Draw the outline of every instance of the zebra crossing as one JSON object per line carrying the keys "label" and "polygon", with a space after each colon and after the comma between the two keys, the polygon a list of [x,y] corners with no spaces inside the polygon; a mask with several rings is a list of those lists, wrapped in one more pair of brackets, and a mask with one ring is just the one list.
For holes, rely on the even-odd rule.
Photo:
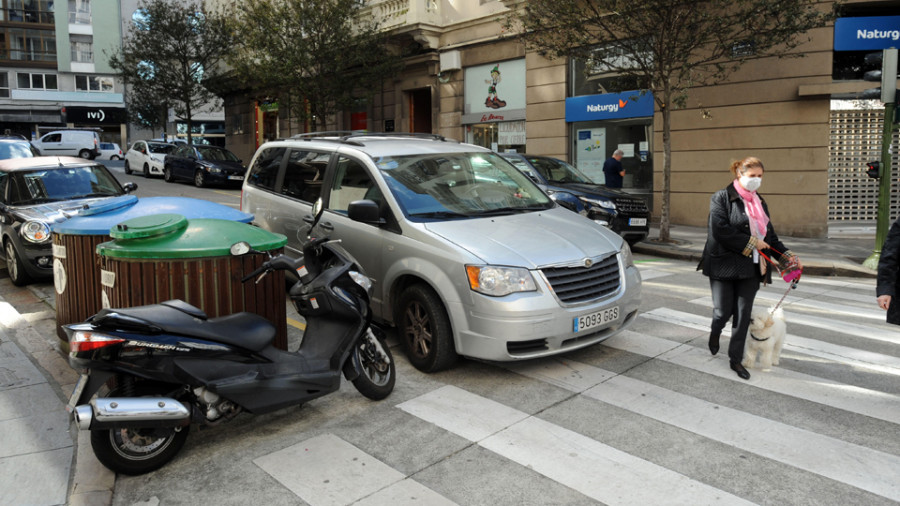
{"label": "zebra crossing", "polygon": [[[477,462],[459,455],[490,455],[491,465],[473,472],[490,475],[498,467],[508,467],[515,476],[531,476],[530,497],[490,501],[499,504],[900,504],[900,331],[883,323],[884,314],[874,309],[873,282],[807,278],[783,300],[789,327],[781,366],[768,371],[753,370],[750,381],[741,380],[728,368],[726,356],[711,356],[706,348],[711,304],[705,279],[697,281],[691,265],[658,262],[643,271],[645,308],[635,325],[600,345],[561,357],[504,364],[462,364],[458,372],[428,376],[419,385],[399,388],[377,410],[390,415],[393,427],[411,426],[437,436],[427,450],[411,444],[406,451],[428,453],[430,457],[404,460],[399,450],[387,451],[363,438],[351,442],[336,431],[323,432],[253,460],[254,464],[303,501],[314,506],[349,504],[484,504],[485,499],[465,486],[455,487],[439,477],[455,466],[478,466]],[[785,293],[776,286],[761,289],[758,303],[773,304]],[[574,492],[564,497],[554,496],[548,483]],[[494,484],[499,490],[530,486],[524,482]],[[389,444],[409,444],[389,434]],[[512,387],[491,389],[489,381]]]}

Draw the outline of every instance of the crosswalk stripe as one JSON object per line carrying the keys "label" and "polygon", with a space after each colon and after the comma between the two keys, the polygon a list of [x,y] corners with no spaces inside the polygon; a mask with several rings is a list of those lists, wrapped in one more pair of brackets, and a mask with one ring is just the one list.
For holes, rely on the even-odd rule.
{"label": "crosswalk stripe", "polygon": [[[790,306],[797,308],[805,308],[827,313],[833,315],[850,315],[855,318],[863,318],[878,321],[885,321],[885,311],[875,308],[874,299],[872,305],[874,309],[862,309],[854,306],[850,306],[843,304],[830,303],[818,300],[809,300],[788,295],[785,299],[783,303],[785,307]],[[757,292],[756,301],[763,300],[770,301],[773,306],[778,301],[784,293],[777,294],[766,291]],[[707,297],[703,298],[711,301],[711,297]]]}
{"label": "crosswalk stripe", "polygon": [[574,392],[747,451],[893,499],[900,499],[900,484],[895,476],[900,467],[900,457],[850,443],[699,399],[592,366],[567,359],[544,359],[535,364],[510,364],[508,369],[528,377],[553,384]]}
{"label": "crosswalk stripe", "polygon": [[[572,431],[453,386],[446,386],[397,405],[400,409],[476,443],[485,448],[571,488],[593,499],[611,505],[641,505],[657,503],[662,496],[671,504],[752,504],[740,498]],[[463,413],[453,413],[463,409]]]}
{"label": "crosswalk stripe", "polygon": [[[789,323],[793,323],[831,330],[845,334],[868,339],[896,344],[900,344],[900,332],[890,332],[870,326],[845,322],[837,318],[825,318],[807,315],[800,313],[789,311],[785,308],[784,313],[786,318]],[[711,297],[704,297],[692,300],[688,302],[712,308],[713,306]]]}
{"label": "crosswalk stripe", "polygon": [[[419,504],[450,505],[454,503],[424,486],[406,478],[404,474],[394,469],[333,434],[325,434],[307,440],[254,460],[254,463],[306,502],[312,506],[342,506],[358,501],[362,504]],[[380,500],[392,499],[389,503]]]}
{"label": "crosswalk stripe", "polygon": [[671,273],[654,269],[639,269],[642,281],[646,281],[657,278],[669,276],[674,275]]}
{"label": "crosswalk stripe", "polygon": [[726,366],[727,357],[711,356],[707,350],[627,330],[625,330],[604,342],[605,346],[661,360],[691,369],[731,380],[749,384],[759,388],[783,394],[894,423],[900,422],[900,396],[863,388],[776,367],[771,372],[753,374],[749,380],[741,380]]}
{"label": "crosswalk stripe", "polygon": [[[900,358],[839,345],[802,337],[789,333],[785,340],[784,349],[841,363],[856,367],[861,367],[888,374],[900,375]],[[672,323],[708,332],[711,318],[666,308],[657,308],[645,313],[641,313],[642,317],[668,323]],[[722,333],[730,335],[730,331]]]}

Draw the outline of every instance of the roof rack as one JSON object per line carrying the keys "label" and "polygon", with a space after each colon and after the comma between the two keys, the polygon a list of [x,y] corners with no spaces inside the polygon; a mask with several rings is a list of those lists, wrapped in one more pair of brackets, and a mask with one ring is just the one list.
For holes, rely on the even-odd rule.
{"label": "roof rack", "polygon": [[[312,132],[294,135],[290,139],[301,140],[310,140],[312,139],[339,142],[360,146],[364,145],[353,139],[363,137],[404,137],[424,139],[428,139],[443,142],[460,142],[452,139],[448,139],[441,135],[428,133],[402,132],[374,132],[352,131],[325,131],[321,132]],[[322,137],[333,137],[331,138],[324,138]]]}

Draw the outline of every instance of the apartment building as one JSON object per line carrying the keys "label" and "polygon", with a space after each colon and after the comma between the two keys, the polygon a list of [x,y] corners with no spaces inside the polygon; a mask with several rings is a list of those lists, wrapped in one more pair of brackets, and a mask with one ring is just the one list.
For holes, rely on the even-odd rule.
{"label": "apartment building", "polygon": [[121,30],[119,2],[114,0],[0,0],[0,110],[0,134],[18,134],[33,139],[45,131],[63,127],[92,128],[101,131],[101,139],[122,144],[126,134],[126,115],[121,84],[115,79],[104,55],[121,46]]}
{"label": "apartment building", "polygon": [[[645,94],[636,102],[605,89],[610,75],[586,72],[584,61],[546,58],[527,49],[502,28],[501,18],[516,5],[515,0],[376,0],[367,3],[370,15],[378,17],[407,56],[403,74],[384,84],[372,100],[337,116],[330,126],[339,130],[363,129],[376,132],[429,132],[503,151],[512,150],[562,158],[602,183],[601,163],[617,149],[624,150],[625,190],[646,198],[658,219],[662,196],[662,122],[651,96]],[[881,103],[854,100],[855,93],[874,85],[862,80],[864,51],[835,50],[835,26],[827,26],[810,32],[810,40],[796,49],[801,58],[762,58],[748,63],[722,84],[692,89],[687,106],[672,113],[672,160],[670,218],[673,225],[706,226],[710,195],[730,182],[729,163],[752,154],[764,160],[767,171],[763,192],[782,234],[826,238],[829,224],[840,222],[874,224],[878,182],[865,176],[865,162],[878,159],[881,146]],[[244,89],[225,94],[227,145],[246,160],[267,139],[300,133],[304,129],[278,109],[277,97],[260,100]],[[884,18],[890,23],[900,15],[898,0],[847,0],[842,16]],[[895,183],[892,216],[898,215],[900,186]],[[900,152],[900,142],[895,134],[893,154]]]}

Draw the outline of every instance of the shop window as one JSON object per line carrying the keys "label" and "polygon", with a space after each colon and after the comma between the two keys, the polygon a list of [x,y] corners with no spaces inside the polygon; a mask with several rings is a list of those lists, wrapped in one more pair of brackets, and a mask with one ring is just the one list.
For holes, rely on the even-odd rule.
{"label": "shop window", "polygon": [[115,91],[114,78],[109,76],[75,75],[75,90],[80,91],[98,92],[111,93]]}
{"label": "shop window", "polygon": [[21,72],[17,72],[17,88],[22,89],[49,90],[58,90],[57,80],[57,76],[53,74],[29,73]]}

